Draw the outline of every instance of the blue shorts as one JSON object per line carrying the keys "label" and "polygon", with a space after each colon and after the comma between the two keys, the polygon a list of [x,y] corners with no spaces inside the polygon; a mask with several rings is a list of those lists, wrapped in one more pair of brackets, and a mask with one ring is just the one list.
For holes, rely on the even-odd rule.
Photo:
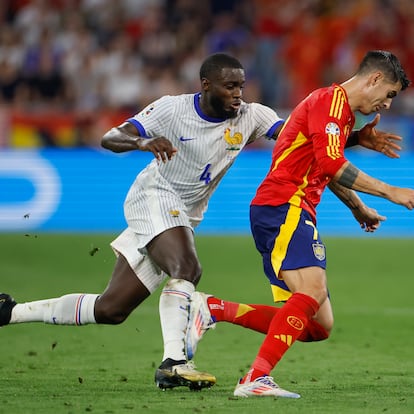
{"label": "blue shorts", "polygon": [[287,286],[280,277],[280,270],[292,270],[305,267],[316,266],[326,269],[325,247],[322,242],[313,220],[308,212],[298,207],[288,204],[278,206],[263,206],[251,205],[250,210],[250,223],[257,250],[261,253],[263,262],[264,271],[270,282],[275,302],[286,301],[291,295]]}

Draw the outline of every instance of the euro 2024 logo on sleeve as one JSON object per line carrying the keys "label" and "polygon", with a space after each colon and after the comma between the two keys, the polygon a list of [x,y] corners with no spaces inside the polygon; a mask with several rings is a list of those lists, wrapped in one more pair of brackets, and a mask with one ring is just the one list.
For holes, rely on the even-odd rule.
{"label": "euro 2024 logo on sleeve", "polygon": [[140,116],[143,118],[149,116],[152,112],[154,110],[155,106],[154,104],[151,104],[149,105],[141,111]]}
{"label": "euro 2024 logo on sleeve", "polygon": [[328,122],[325,128],[325,133],[331,135],[335,136],[339,136],[340,134],[340,129],[338,125],[334,122]]}

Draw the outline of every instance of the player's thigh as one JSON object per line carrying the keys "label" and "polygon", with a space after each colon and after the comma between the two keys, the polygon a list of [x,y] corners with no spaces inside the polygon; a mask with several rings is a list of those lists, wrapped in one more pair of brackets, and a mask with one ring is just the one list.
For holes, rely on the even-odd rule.
{"label": "player's thigh", "polygon": [[290,270],[281,270],[280,274],[289,289],[292,293],[299,292],[310,296],[317,300],[319,304],[323,304],[327,298],[326,272],[323,268],[316,266],[307,267]]}
{"label": "player's thigh", "polygon": [[152,260],[166,273],[173,278],[185,279],[193,282],[197,282],[201,274],[201,266],[198,257],[195,245],[193,232],[191,228],[184,226],[180,226],[168,229],[155,237],[147,246],[147,251]]}

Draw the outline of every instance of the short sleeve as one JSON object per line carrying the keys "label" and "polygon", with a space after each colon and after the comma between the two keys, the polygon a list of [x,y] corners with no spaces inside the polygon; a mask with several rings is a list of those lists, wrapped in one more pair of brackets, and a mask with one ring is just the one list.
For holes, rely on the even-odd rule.
{"label": "short sleeve", "polygon": [[175,97],[166,95],[151,103],[138,113],[128,120],[136,126],[142,136],[153,137],[151,136],[163,135],[168,126],[171,122],[171,120],[174,115],[174,110],[175,106],[174,103]]}

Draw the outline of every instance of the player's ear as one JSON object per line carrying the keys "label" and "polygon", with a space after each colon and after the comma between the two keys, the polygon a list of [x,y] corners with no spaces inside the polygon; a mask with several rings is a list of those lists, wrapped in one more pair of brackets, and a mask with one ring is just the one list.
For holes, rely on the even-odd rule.
{"label": "player's ear", "polygon": [[206,78],[202,78],[201,81],[201,86],[204,91],[207,91],[209,88],[210,81]]}
{"label": "player's ear", "polygon": [[373,86],[379,83],[384,77],[383,73],[379,71],[377,72],[373,72],[370,76],[370,81],[369,83]]}

